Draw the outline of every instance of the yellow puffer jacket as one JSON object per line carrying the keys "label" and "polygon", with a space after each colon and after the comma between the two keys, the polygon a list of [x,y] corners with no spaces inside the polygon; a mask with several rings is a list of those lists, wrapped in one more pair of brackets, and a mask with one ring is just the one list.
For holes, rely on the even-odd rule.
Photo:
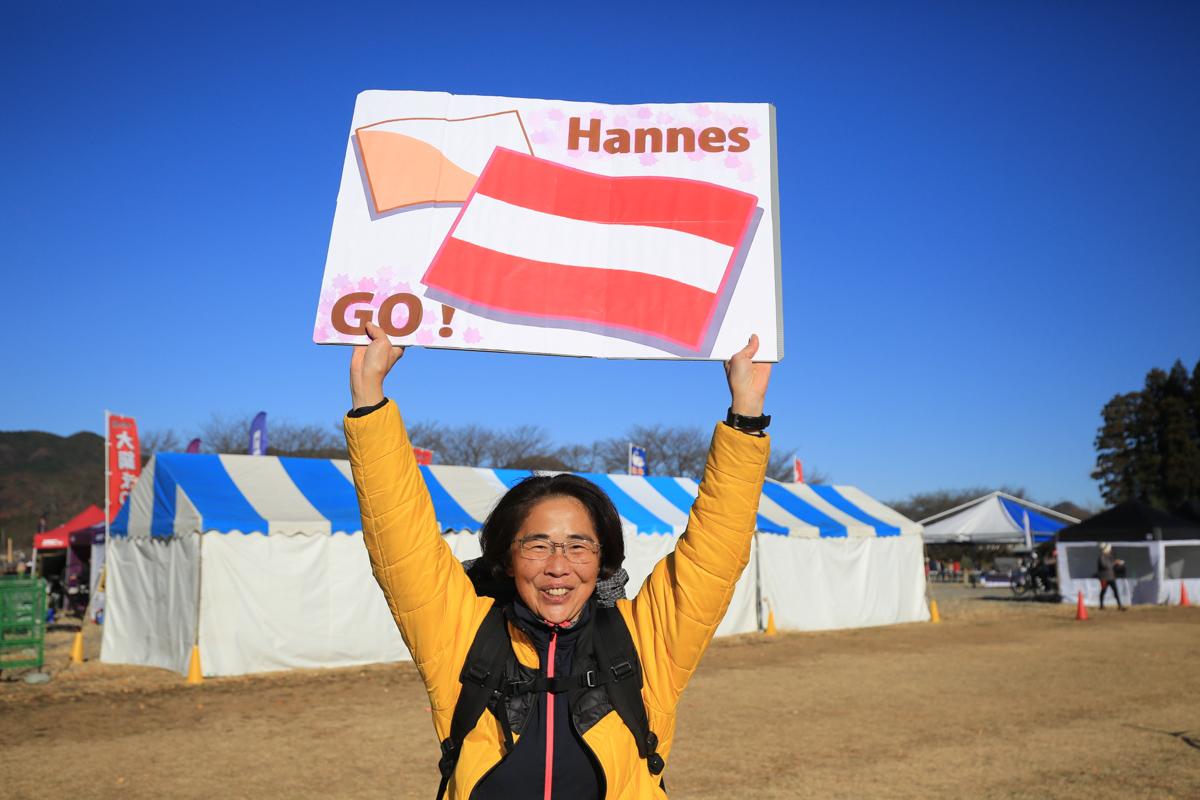
{"label": "yellow puffer jacket", "polygon": [[[470,647],[493,599],[480,596],[440,535],[432,504],[394,401],[363,417],[346,417],[345,430],[362,518],[364,537],[374,573],[427,688],[438,742],[447,737],[461,687],[459,676]],[[686,529],[672,554],[661,560],[634,599],[616,604],[629,628],[644,672],[643,696],[651,728],[660,738],[658,753],[669,763],[678,700],[727,609],[736,581],[747,564],[769,452],[769,438],[747,435],[719,423],[714,433],[704,477]],[[615,711],[608,714],[582,736],[603,767],[609,799],[666,797],[638,754],[634,738]],[[467,735],[447,795],[465,800],[485,773],[502,758],[504,737],[497,719],[486,709],[475,729]],[[531,642],[520,631],[509,626],[515,655],[522,664],[537,669],[539,659]]]}

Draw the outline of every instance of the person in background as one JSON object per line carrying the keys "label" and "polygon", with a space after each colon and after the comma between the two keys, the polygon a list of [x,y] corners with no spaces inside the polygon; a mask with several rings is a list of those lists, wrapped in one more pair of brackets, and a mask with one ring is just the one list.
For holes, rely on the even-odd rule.
{"label": "person in background", "polygon": [[1098,576],[1101,585],[1100,608],[1103,609],[1107,590],[1111,588],[1119,610],[1125,610],[1121,600],[1116,582],[1116,571],[1119,566],[1123,566],[1123,561],[1114,558],[1112,554],[1112,545],[1108,543],[1102,543],[1098,563]]}

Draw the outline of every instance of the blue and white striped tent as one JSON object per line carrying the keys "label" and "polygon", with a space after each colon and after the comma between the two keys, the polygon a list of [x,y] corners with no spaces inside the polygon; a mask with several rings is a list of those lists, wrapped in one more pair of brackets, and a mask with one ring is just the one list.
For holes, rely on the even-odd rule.
{"label": "blue and white striped tent", "polygon": [[[150,461],[112,528],[103,660],[124,663],[147,663],[185,671],[193,638],[199,642],[205,674],[225,675],[301,666],[345,665],[406,658],[407,654],[369,570],[349,464],[345,461],[277,457],[161,453]],[[806,629],[907,621],[924,615],[923,582],[914,600],[907,572],[921,573],[920,527],[854,487],[772,483],[766,484],[760,504],[756,549],[773,551],[744,576],[719,634],[754,630],[759,624],[756,589],[768,598],[780,626]],[[689,478],[583,474],[610,494],[624,523],[631,595],[683,531],[699,485]],[[444,536],[460,559],[479,555],[476,533],[497,499],[529,471],[446,466],[421,467]],[[832,581],[809,573],[839,552],[834,562],[854,574]],[[903,598],[857,608],[893,585]],[[903,572],[905,581],[880,580],[879,573]],[[856,596],[854,587],[867,579],[876,583]],[[825,587],[819,603],[810,596],[814,586]],[[907,553],[898,571],[894,553]],[[838,608],[813,614],[830,603]]]}
{"label": "blue and white striped tent", "polygon": [[[154,485],[154,502],[149,508],[127,503],[112,525],[112,535],[163,537],[200,531],[226,533],[361,533],[358,505],[348,461],[279,457],[162,453],[147,467],[146,476]],[[764,489],[758,520],[759,532],[797,537],[834,537],[892,536],[919,533],[921,527],[853,487],[768,482]],[[690,478],[579,473],[604,489],[616,506],[628,532],[643,534],[681,534],[699,485]],[[496,501],[508,489],[530,475],[532,471],[451,466],[421,466],[422,471],[442,530],[477,532]]]}

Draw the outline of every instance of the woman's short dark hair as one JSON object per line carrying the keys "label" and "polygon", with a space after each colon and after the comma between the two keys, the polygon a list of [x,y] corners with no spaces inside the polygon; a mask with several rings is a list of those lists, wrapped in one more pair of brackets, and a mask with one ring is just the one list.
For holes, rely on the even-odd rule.
{"label": "woman's short dark hair", "polygon": [[566,472],[551,476],[531,476],[512,487],[501,499],[489,515],[479,533],[483,560],[488,564],[495,579],[506,575],[511,562],[511,544],[533,507],[542,500],[555,497],[569,497],[578,500],[588,512],[600,544],[600,578],[608,578],[621,567],[624,557],[624,543],[620,518],[610,498],[599,486],[584,478]]}

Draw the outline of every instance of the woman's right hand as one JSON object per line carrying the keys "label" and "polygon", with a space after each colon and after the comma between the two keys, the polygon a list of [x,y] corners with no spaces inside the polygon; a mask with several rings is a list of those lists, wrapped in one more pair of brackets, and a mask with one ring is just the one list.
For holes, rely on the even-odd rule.
{"label": "woman's right hand", "polygon": [[752,361],[759,348],[759,340],[756,334],[752,334],[744,348],[732,356],[724,365],[731,397],[731,409],[734,413],[745,416],[756,417],[762,415],[772,367],[771,363],[756,363]]}
{"label": "woman's right hand", "polygon": [[395,363],[403,356],[404,346],[392,346],[384,331],[378,325],[368,322],[366,326],[366,332],[371,341],[366,345],[358,345],[353,348],[350,369],[350,385],[353,409],[377,405],[384,399],[383,386],[384,379]]}

